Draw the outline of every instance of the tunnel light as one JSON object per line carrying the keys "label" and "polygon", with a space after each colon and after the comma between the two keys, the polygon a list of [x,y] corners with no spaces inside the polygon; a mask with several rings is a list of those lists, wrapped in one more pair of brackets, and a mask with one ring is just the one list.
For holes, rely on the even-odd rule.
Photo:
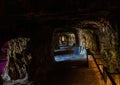
{"label": "tunnel light", "polygon": [[62,41],[65,41],[65,39],[63,35],[62,37]]}

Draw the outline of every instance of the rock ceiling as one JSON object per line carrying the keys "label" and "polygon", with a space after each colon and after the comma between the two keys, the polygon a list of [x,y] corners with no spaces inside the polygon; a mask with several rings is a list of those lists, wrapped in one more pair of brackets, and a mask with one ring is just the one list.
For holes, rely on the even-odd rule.
{"label": "rock ceiling", "polygon": [[85,20],[93,19],[97,19],[99,17],[105,17],[109,18],[114,17],[117,19],[119,15],[120,6],[119,5],[119,0],[91,0],[93,1],[87,0],[14,0],[10,1],[6,0],[1,0],[0,3],[0,35],[3,37],[0,39],[4,39],[4,37],[11,36],[11,34],[15,36],[24,32],[24,33],[30,31],[33,32],[33,30],[31,31],[30,28],[42,29],[41,28],[40,26],[47,26],[51,25],[52,26],[51,29],[54,25],[54,28],[59,26],[63,26],[65,25],[70,26],[74,25],[80,21]]}

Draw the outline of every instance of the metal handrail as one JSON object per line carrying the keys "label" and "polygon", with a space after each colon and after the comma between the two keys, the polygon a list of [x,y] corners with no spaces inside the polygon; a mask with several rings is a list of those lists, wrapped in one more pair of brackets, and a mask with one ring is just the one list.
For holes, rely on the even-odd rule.
{"label": "metal handrail", "polygon": [[112,83],[112,85],[118,85],[116,83],[109,72],[108,72],[106,67],[103,67],[104,72],[105,71]]}
{"label": "metal handrail", "polygon": [[[113,78],[112,79],[111,72],[110,74],[107,70],[107,68],[105,68],[103,64],[100,64],[101,65],[103,65],[103,71],[105,71],[105,72],[109,78],[112,83],[112,85],[117,85]],[[103,80],[104,78],[105,83],[106,81],[104,77],[104,75],[100,69],[99,65],[98,63],[97,65],[97,62],[93,54],[92,55],[92,56],[96,64],[99,71],[102,76]]]}

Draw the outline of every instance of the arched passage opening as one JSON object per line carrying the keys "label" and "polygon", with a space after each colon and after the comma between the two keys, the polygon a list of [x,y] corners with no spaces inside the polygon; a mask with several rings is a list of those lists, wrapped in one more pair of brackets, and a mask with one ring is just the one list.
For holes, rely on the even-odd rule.
{"label": "arched passage opening", "polygon": [[78,32],[80,32],[75,28],[68,28],[70,29],[66,28],[58,28],[60,29],[56,29],[54,33],[54,56],[55,62],[71,61],[79,60],[83,57],[81,56],[80,55],[80,48],[79,43],[80,41]]}
{"label": "arched passage opening", "polygon": [[79,33],[80,37],[80,41],[81,41],[80,44],[82,45],[81,43],[84,42],[85,42],[87,50],[88,48],[92,54],[99,54],[103,61],[104,65],[108,70],[110,72],[117,72],[115,71],[119,69],[118,62],[118,60],[119,56],[117,48],[118,44],[118,38],[117,40],[118,35],[117,31],[111,26],[110,21],[104,18],[101,18],[97,20],[87,20],[80,22],[81,23],[77,25],[77,28],[80,29]]}

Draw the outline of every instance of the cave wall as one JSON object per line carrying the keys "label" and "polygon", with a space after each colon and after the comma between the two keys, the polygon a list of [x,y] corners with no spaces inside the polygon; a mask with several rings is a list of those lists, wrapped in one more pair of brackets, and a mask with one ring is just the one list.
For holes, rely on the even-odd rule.
{"label": "cave wall", "polygon": [[58,33],[54,33],[53,37],[54,41],[54,49],[59,49],[60,48],[59,43],[60,34]]}
{"label": "cave wall", "polygon": [[[41,28],[38,32],[38,29],[35,34],[30,38],[25,38],[23,37],[12,39],[9,41],[9,46],[7,55],[8,57],[8,63],[6,67],[5,73],[3,74],[2,75],[4,80],[10,80],[15,81],[12,83],[22,82],[25,78],[26,80],[30,79],[30,81],[39,81],[40,83],[44,81],[45,80],[47,76],[47,72],[51,69],[52,65],[54,62],[54,48],[52,38],[53,40],[53,32],[47,30],[49,29],[45,27],[45,28],[41,30]],[[34,72],[34,76],[33,74]]]}
{"label": "cave wall", "polygon": [[[54,46],[53,37],[53,31],[49,28],[51,27],[46,26],[45,27],[41,27],[40,29],[36,31],[32,39],[32,43],[31,44],[33,45],[32,50],[33,59],[31,65],[31,70],[30,74],[31,76],[31,80],[35,81],[39,81],[40,83],[44,81],[47,77],[47,73],[48,73],[50,69],[51,71],[52,66],[54,63],[54,48],[53,44]],[[33,74],[34,72],[34,76]]]}
{"label": "cave wall", "polygon": [[[16,80],[25,78],[26,70],[28,70],[28,76],[31,81],[35,81],[39,80],[41,83],[46,77],[47,73],[52,66],[51,65],[53,62],[54,64],[54,56],[53,39],[53,33],[54,27],[47,23],[46,25],[38,21],[40,20],[35,18],[36,19],[28,18],[31,20],[26,20],[26,17],[14,17],[10,18],[5,18],[5,21],[3,17],[4,22],[2,22],[2,20],[0,20],[2,23],[0,25],[2,31],[0,33],[0,47],[2,47],[6,41],[12,40],[10,42],[11,44],[9,50],[9,56],[12,57],[8,60],[10,61],[9,64],[11,66],[8,66],[11,80]],[[22,51],[25,47],[26,49],[26,50],[32,57],[29,64],[29,60],[28,59],[29,66],[26,65],[26,60],[25,62],[23,57],[25,56],[25,57],[25,61],[28,56],[30,55],[23,52]],[[30,41],[26,44],[25,45],[23,44],[27,42],[27,37],[31,38],[30,39]],[[5,22],[6,21],[7,19],[7,22]],[[34,72],[34,76],[33,74]],[[17,37],[19,38],[16,38]],[[22,65],[24,66],[21,66]],[[22,69],[19,69],[20,68]]]}
{"label": "cave wall", "polygon": [[95,30],[89,29],[81,29],[79,35],[80,33],[80,44],[81,46],[84,42],[86,44],[86,48],[89,49],[92,53],[96,53],[99,52],[99,46],[96,40],[96,35],[94,34]]}
{"label": "cave wall", "polygon": [[[99,54],[100,52],[100,55],[104,63],[104,66],[108,68],[108,71],[113,72],[114,72],[119,69],[119,58],[118,60],[119,56],[119,52],[118,47],[119,49],[118,45],[119,45],[118,39],[119,41],[118,34],[119,34],[117,30],[115,30],[114,25],[112,26],[109,20],[102,18],[101,19],[94,21],[83,21],[82,24],[84,24],[80,26],[82,26],[87,29],[81,29],[80,34],[81,38],[81,42],[85,42],[86,43],[86,47],[90,49],[90,50],[93,54],[97,52],[97,49]],[[89,26],[91,23],[92,27]]]}
{"label": "cave wall", "polygon": [[[28,68],[32,58],[31,53],[26,52],[27,44],[30,40],[30,38],[18,37],[20,38],[15,38],[8,41],[7,44],[8,44],[7,53],[6,57],[8,58],[4,73],[3,72],[2,77],[5,83],[5,81],[8,81],[12,80],[12,83],[14,80],[14,83],[12,84],[18,83],[16,80],[20,79],[23,80],[23,79],[27,80],[28,78],[28,74],[29,68]],[[3,49],[5,48],[4,46]],[[19,83],[20,81],[21,82],[20,80]]]}
{"label": "cave wall", "polygon": [[5,43],[1,49],[4,54],[3,53],[0,57],[5,57],[5,55],[7,59],[6,63],[7,61],[5,68],[4,66],[4,71],[1,76],[3,77],[1,78],[5,81],[3,82],[6,83],[8,81],[12,83],[13,84],[19,83],[23,81],[27,81],[28,79],[28,74],[30,69],[29,66],[30,63],[32,58],[31,53],[30,53],[26,51],[27,47],[27,44],[30,40],[30,38],[20,37],[17,38],[15,38],[10,40]]}
{"label": "cave wall", "polygon": [[100,34],[99,39],[100,37],[100,44],[101,52],[101,56],[104,62],[104,64],[108,69],[110,72],[115,72],[117,68],[118,69],[119,69],[118,64],[117,57],[118,59],[118,52],[117,48],[118,44],[118,34],[111,25],[110,22],[111,21],[108,21],[102,20],[101,25]]}
{"label": "cave wall", "polygon": [[15,38],[17,39],[13,39],[9,41],[9,43],[8,54],[7,54],[9,58],[8,67],[10,77],[12,80],[21,79],[25,77],[28,72],[29,68],[28,69],[31,60],[32,58],[31,53],[26,53],[25,51],[27,47],[27,43],[31,40],[28,38]]}

